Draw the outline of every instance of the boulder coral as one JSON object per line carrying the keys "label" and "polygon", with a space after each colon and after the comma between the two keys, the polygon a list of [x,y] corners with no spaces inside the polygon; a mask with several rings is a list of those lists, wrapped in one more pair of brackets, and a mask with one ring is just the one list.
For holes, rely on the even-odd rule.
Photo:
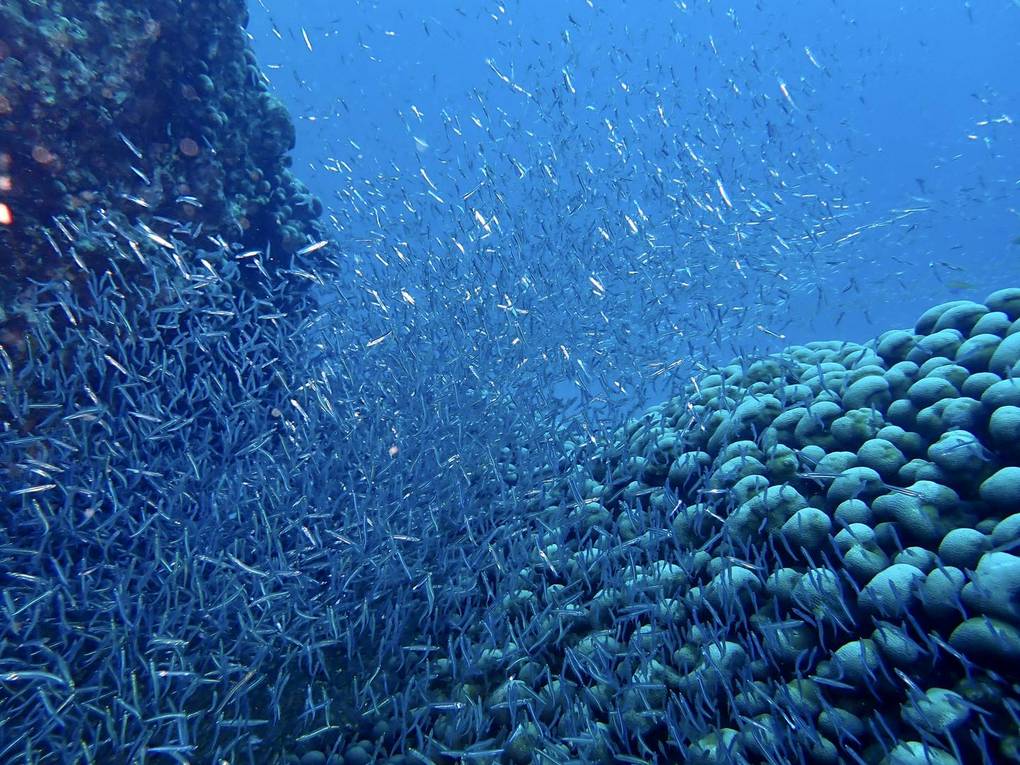
{"label": "boulder coral", "polygon": [[[968,763],[1016,761],[1020,630],[1020,474],[1016,448],[1020,401],[1020,289],[1003,289],[978,302],[956,301],[930,308],[911,329],[888,331],[869,343],[810,342],[757,361],[737,358],[619,429],[608,443],[578,445],[560,486],[535,502],[534,547],[508,574],[507,590],[528,593],[526,600],[494,602],[485,618],[454,638],[463,658],[453,671],[431,674],[430,692],[437,704],[465,698],[491,714],[486,735],[501,743],[528,736],[531,758],[513,748],[512,761],[614,761],[612,752],[626,752],[626,762],[652,762],[657,754],[685,762]],[[446,713],[432,724],[432,757],[465,747],[466,711]],[[508,721],[502,684],[514,676],[524,679]],[[502,648],[498,660],[476,668],[494,642]],[[540,725],[520,732],[533,707]]]}

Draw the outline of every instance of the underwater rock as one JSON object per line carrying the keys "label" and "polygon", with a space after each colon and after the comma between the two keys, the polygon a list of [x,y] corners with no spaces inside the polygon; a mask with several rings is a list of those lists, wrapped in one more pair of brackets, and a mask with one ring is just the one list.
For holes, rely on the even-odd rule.
{"label": "underwater rock", "polygon": [[[16,293],[28,278],[42,283],[65,277],[85,296],[85,269],[76,267],[68,254],[73,249],[87,268],[105,267],[105,248],[87,242],[111,230],[126,231],[140,222],[165,239],[171,230],[160,219],[179,221],[177,226],[248,249],[265,249],[264,267],[272,272],[301,245],[323,238],[316,219],[322,208],[290,171],[287,153],[294,145],[294,128],[284,107],[266,88],[243,30],[248,16],[243,0],[176,1],[170,0],[43,3],[13,0],[0,6],[0,144],[5,148],[0,163],[0,200],[10,208],[16,225],[0,226],[0,331],[32,320],[30,305]],[[105,217],[92,233],[82,231],[81,211],[102,208]],[[112,256],[124,270],[139,270],[135,255]],[[136,241],[142,252],[159,250],[159,245],[142,237]],[[69,242],[68,231],[81,234]]]}
{"label": "underwater rock", "polygon": [[[1007,727],[1017,705],[1015,661],[1020,654],[1020,603],[1018,494],[1020,471],[1012,439],[1020,397],[1016,384],[986,370],[991,366],[1003,373],[1012,362],[1007,320],[1020,301],[1008,290],[987,305],[961,300],[928,310],[911,331],[888,332],[869,344],[809,343],[756,362],[708,372],[700,383],[658,408],[658,420],[635,420],[626,443],[608,447],[599,480],[628,480],[626,490],[601,497],[602,506],[616,516],[627,502],[627,532],[605,529],[599,550],[571,571],[568,586],[578,587],[578,605],[600,600],[599,632],[636,636],[610,653],[598,650],[584,630],[569,634],[564,612],[557,630],[577,637],[543,644],[548,675],[595,685],[627,668],[620,702],[604,695],[576,694],[569,707],[609,727],[618,713],[630,724],[620,739],[654,741],[692,762],[741,757],[757,762],[973,762],[1010,756],[1012,738],[980,741],[966,734],[979,697],[981,713]],[[665,620],[655,605],[667,592],[644,584],[646,574],[621,576],[619,564],[640,572],[657,559],[676,568],[667,596],[685,603],[685,620]],[[551,501],[540,523],[564,553],[593,527],[575,525]],[[653,484],[629,479],[628,450],[637,447],[647,461],[670,460],[670,470]],[[643,429],[670,417],[674,424],[668,457],[658,458]],[[743,407],[745,402],[799,387],[809,391],[776,410]],[[531,581],[532,609],[545,611],[549,585]],[[758,437],[747,436],[744,411],[755,411]],[[635,531],[659,526],[674,540],[646,531],[639,547]],[[521,614],[496,610],[488,616],[500,624]],[[650,490],[664,500],[635,505],[633,500]],[[813,732],[801,738],[783,735],[790,726]],[[585,661],[579,663],[573,640],[584,646]],[[613,533],[624,558],[613,557]],[[703,433],[687,426],[708,423]]]}

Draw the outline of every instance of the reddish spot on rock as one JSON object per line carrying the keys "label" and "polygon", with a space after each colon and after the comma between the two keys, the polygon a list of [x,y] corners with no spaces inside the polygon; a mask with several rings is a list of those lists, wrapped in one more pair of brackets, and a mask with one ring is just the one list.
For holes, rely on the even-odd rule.
{"label": "reddish spot on rock", "polygon": [[200,151],[200,148],[197,142],[191,138],[182,138],[179,143],[179,149],[182,154],[189,157],[194,157],[198,155]]}
{"label": "reddish spot on rock", "polygon": [[32,158],[37,162],[41,164],[50,164],[56,157],[45,147],[38,145],[33,147],[31,154]]}

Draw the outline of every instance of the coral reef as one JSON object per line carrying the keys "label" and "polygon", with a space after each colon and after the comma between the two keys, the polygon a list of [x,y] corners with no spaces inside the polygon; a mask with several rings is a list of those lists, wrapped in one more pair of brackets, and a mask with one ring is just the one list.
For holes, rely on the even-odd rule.
{"label": "coral reef", "polygon": [[[270,271],[311,239],[321,239],[315,220],[322,206],[287,169],[295,132],[285,109],[268,91],[242,29],[248,17],[243,0],[153,0],[143,3],[109,0],[92,3],[15,0],[0,5],[0,198],[13,220],[0,228],[0,331],[16,332],[24,329],[24,317],[17,305],[27,279],[43,282],[64,277],[80,285],[85,277],[68,252],[76,243],[84,210],[104,210],[106,229],[112,233],[139,219],[154,226],[162,220],[208,237],[267,251],[265,265]],[[78,244],[76,255],[91,267],[105,255]],[[119,246],[131,254],[125,235]]]}
{"label": "coral reef", "polygon": [[912,330],[888,331],[871,343],[813,342],[755,361],[735,360],[618,430],[611,444],[577,443],[567,477],[536,508],[529,532],[519,533],[484,617],[465,612],[459,628],[432,640],[440,649],[428,660],[431,705],[418,709],[427,724],[426,757],[512,762],[636,762],[985,763],[1018,761],[1020,655],[1020,450],[1020,288],[990,294],[983,304],[960,300],[927,310]]}
{"label": "coral reef", "polygon": [[0,360],[0,587],[0,761],[87,762],[453,763],[855,763],[963,765],[1020,761],[1020,288],[932,307],[910,329],[889,331],[869,343],[815,342],[715,369],[605,438],[589,432],[572,439],[511,409],[499,409],[451,384],[414,387],[422,370],[364,337],[307,293],[316,279],[319,204],[287,170],[294,132],[285,110],[268,93],[245,40],[241,0],[70,3],[15,0],[0,6]]}

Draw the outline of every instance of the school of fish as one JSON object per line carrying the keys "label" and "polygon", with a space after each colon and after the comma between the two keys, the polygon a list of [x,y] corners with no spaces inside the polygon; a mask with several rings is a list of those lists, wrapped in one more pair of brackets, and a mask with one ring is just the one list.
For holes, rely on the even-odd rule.
{"label": "school of fish", "polygon": [[[702,588],[707,606],[686,612],[677,593],[700,567],[674,520],[694,504],[720,523],[736,506],[732,485],[714,483],[711,463],[686,464],[683,482],[649,480],[650,462],[690,450],[713,406],[731,411],[762,394],[751,378],[710,405],[698,386],[732,355],[745,372],[757,354],[784,346],[792,302],[833,313],[870,242],[903,237],[931,211],[924,201],[879,213],[846,193],[843,175],[827,159],[833,137],[811,120],[812,98],[828,77],[824,52],[781,33],[775,47],[744,45],[739,15],[714,4],[678,3],[665,37],[703,61],[696,71],[676,71],[669,49],[592,37],[600,12],[589,0],[553,46],[519,70],[509,43],[485,61],[492,87],[471,93],[471,110],[430,114],[413,105],[401,117],[417,161],[367,173],[352,164],[357,142],[320,159],[333,187],[322,218],[330,234],[283,255],[209,236],[189,221],[151,216],[141,202],[129,227],[98,208],[55,215],[46,237],[76,277],[25,285],[21,301],[32,306],[30,328],[0,344],[0,513],[0,763],[474,763],[829,762],[797,689],[844,614],[747,615],[758,590],[736,580],[766,578],[779,543],[739,547],[708,534],[698,549],[733,564]],[[733,632],[801,630],[807,624],[824,636],[798,658],[793,634],[783,698],[751,699],[765,656]],[[990,752],[1020,708],[1006,702],[966,753]],[[717,35],[692,40],[685,31],[687,16],[716,18]],[[679,626],[688,616],[704,649],[697,657]],[[843,675],[817,673],[823,691],[850,687]],[[846,737],[895,743],[891,732],[853,730]],[[690,673],[681,679],[662,657],[682,655]],[[643,73],[640,79],[608,78],[599,66]],[[860,686],[880,695],[888,678],[869,677]],[[739,721],[746,739],[738,755],[730,733]],[[800,466],[797,481],[832,478]],[[300,29],[302,43],[314,54],[316,33]],[[732,434],[745,449],[759,431]],[[974,719],[994,717],[968,700]],[[912,749],[896,763],[926,761]],[[804,402],[782,398],[784,412]]]}

